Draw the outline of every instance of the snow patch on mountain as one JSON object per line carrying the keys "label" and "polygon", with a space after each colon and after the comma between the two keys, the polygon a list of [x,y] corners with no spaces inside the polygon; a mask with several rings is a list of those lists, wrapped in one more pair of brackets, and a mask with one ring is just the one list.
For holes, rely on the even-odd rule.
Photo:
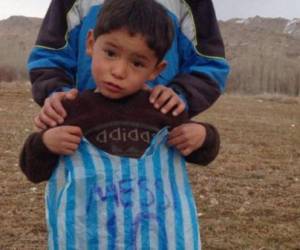
{"label": "snow patch on mountain", "polygon": [[299,18],[295,18],[295,19],[290,20],[287,24],[284,29],[284,33],[294,36],[298,37],[299,36],[300,38],[300,20]]}

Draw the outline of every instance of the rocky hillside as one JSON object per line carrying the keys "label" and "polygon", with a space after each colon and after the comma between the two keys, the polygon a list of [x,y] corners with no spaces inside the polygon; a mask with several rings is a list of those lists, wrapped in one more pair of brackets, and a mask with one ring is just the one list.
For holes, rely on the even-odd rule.
{"label": "rocky hillside", "polygon": [[[0,73],[4,71],[14,72],[17,78],[21,78],[26,77],[26,63],[28,55],[36,39],[39,28],[41,24],[41,19],[37,18],[32,18],[20,16],[13,16],[0,22]],[[1,80],[1,74],[0,77]]]}
{"label": "rocky hillside", "polygon": [[300,95],[300,19],[288,20],[280,18],[272,19],[255,17],[247,19],[234,19],[224,22],[220,22],[220,26],[223,36],[227,53],[227,57],[231,63],[232,71],[229,81],[228,91],[236,91],[250,93],[260,93],[264,92],[273,93],[280,93],[294,95]]}
{"label": "rocky hillside", "polygon": [[[227,90],[250,93],[260,93],[264,92],[275,93],[283,93],[293,95],[300,95],[300,19],[289,20],[281,18],[262,18],[257,16],[252,18],[244,19],[232,19],[228,21],[220,21],[220,26],[225,44],[227,57],[231,64],[232,69]],[[41,19],[18,16],[14,16],[0,22],[0,82],[1,80],[1,68],[13,68],[17,73],[20,78],[26,76],[26,61],[30,50],[34,43],[41,23]]]}

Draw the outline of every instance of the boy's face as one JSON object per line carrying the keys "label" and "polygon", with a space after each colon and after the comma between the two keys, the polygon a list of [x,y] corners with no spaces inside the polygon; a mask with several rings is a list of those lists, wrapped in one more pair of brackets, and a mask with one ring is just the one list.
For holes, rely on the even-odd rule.
{"label": "boy's face", "polygon": [[166,64],[164,61],[157,64],[157,58],[154,51],[149,48],[143,36],[138,34],[131,36],[126,29],[120,29],[106,34],[100,35],[95,41],[92,31],[89,32],[87,42],[87,52],[92,58],[92,74],[96,84],[96,91],[101,93],[108,98],[117,99],[130,95],[142,89],[146,81],[155,79],[158,74],[162,71]]}

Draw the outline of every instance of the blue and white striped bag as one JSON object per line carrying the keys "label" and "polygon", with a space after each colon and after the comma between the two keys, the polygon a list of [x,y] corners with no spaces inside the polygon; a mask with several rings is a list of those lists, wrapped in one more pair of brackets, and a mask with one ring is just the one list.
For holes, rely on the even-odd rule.
{"label": "blue and white striped bag", "polygon": [[107,250],[132,249],[144,249],[197,250],[201,248],[196,208],[186,170],[185,160],[175,149],[167,146],[167,129],[165,128],[154,137],[150,145],[141,158],[137,159],[117,156],[109,154],[95,147],[85,139],[82,140],[78,149],[74,155],[61,157],[58,166],[47,184],[46,195],[46,215],[49,234],[48,243],[49,249],[54,250],[63,249],[90,250],[103,249]]}

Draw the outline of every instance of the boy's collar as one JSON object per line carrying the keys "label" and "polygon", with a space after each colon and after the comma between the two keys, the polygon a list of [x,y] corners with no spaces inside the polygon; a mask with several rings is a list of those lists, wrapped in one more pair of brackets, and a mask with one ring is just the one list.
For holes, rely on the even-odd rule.
{"label": "boy's collar", "polygon": [[123,103],[127,102],[136,97],[142,94],[146,94],[150,95],[150,91],[148,90],[146,90],[142,89],[132,94],[121,98],[115,99],[104,96],[102,93],[98,92],[96,92],[96,89],[92,89],[91,92],[95,92],[94,93],[101,96],[105,99],[111,101],[109,102],[118,103]]}

